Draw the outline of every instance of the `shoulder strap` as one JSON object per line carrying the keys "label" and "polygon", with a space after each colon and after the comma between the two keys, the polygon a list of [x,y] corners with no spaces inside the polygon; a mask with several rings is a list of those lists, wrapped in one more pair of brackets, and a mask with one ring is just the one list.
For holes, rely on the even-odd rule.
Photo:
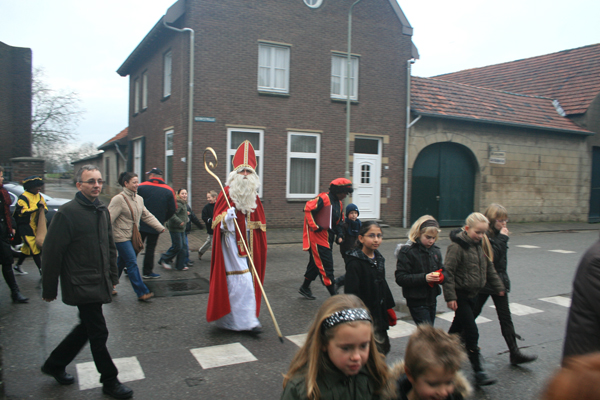
{"label": "shoulder strap", "polygon": [[131,206],[129,202],[124,193],[121,193],[125,200],[128,206],[133,219],[134,225],[136,222],[135,216],[134,214]]}

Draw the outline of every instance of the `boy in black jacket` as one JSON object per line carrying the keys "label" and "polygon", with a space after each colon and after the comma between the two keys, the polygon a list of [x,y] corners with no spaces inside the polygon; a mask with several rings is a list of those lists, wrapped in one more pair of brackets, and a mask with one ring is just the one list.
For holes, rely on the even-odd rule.
{"label": "boy in black jacket", "polygon": [[213,190],[207,193],[207,198],[208,204],[206,204],[202,211],[202,215],[201,217],[205,224],[207,233],[207,238],[205,242],[198,251],[198,255],[199,261],[205,252],[211,247],[213,232],[212,225],[212,221],[215,204],[218,195],[216,191]]}

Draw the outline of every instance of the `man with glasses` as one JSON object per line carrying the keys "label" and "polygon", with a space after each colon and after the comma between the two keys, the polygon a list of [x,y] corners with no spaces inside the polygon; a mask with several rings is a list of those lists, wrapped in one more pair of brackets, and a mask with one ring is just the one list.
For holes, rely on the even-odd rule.
{"label": "man with glasses", "polygon": [[107,207],[98,199],[103,183],[100,171],[93,165],[84,165],[77,173],[76,185],[79,190],[73,200],[61,206],[53,218],[43,246],[44,257],[42,261],[43,300],[50,302],[57,298],[58,281],[60,276],[62,299],[65,304],[78,307],[80,322],[52,352],[42,367],[42,372],[55,378],[58,383],[65,385],[74,384],[74,377],[67,373],[65,369],[88,341],[103,388],[103,392],[117,399],[127,399],[133,396],[133,391],[120,383],[117,377],[118,372],[106,347],[108,332],[101,305],[112,302],[112,289],[118,284],[117,265],[117,253],[114,241],[110,217]]}

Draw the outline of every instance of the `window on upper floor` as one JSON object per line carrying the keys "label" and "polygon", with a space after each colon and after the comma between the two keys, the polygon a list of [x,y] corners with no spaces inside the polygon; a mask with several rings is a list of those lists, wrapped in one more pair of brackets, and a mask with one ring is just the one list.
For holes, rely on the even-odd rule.
{"label": "window on upper floor", "polygon": [[167,97],[171,95],[172,79],[172,53],[173,52],[169,51],[164,54],[163,65],[164,72],[163,85],[163,97]]}
{"label": "window on upper floor", "polygon": [[144,71],[142,75],[141,90],[141,104],[142,110],[144,110],[148,108],[148,75],[147,71]]}
{"label": "window on upper floor", "polygon": [[140,111],[140,82],[139,78],[135,78],[134,83],[134,114],[138,114]]}
{"label": "window on upper floor", "polygon": [[287,191],[286,196],[289,198],[313,198],[318,194],[320,146],[320,135],[316,133],[306,133],[288,132],[288,138],[287,161]]}
{"label": "window on upper floor", "polygon": [[137,174],[140,178],[144,176],[143,171],[143,160],[144,142],[142,137],[133,141],[133,157],[132,164],[133,172]]}
{"label": "window on upper floor", "polygon": [[246,140],[249,140],[254,148],[257,164],[256,172],[259,177],[261,185],[259,191],[259,197],[262,197],[263,189],[263,167],[262,162],[263,150],[263,142],[264,132],[263,130],[240,128],[228,128],[227,147],[227,177],[232,170],[232,163],[235,153],[242,142]]}
{"label": "window on upper floor", "polygon": [[358,57],[351,56],[350,68],[350,72],[348,75],[347,57],[342,55],[332,55],[331,82],[331,99],[341,99],[346,100],[348,88],[347,87],[348,82],[347,80],[349,74],[350,84],[350,100],[358,100],[357,91],[358,93]]}
{"label": "window on upper floor", "polygon": [[173,177],[173,138],[174,130],[170,129],[165,132],[165,175],[164,173],[165,180],[166,185],[172,185]]}
{"label": "window on upper floor", "polygon": [[258,88],[259,91],[263,91],[279,93],[289,93],[289,78],[290,48],[287,46],[283,46],[260,43],[259,48]]}

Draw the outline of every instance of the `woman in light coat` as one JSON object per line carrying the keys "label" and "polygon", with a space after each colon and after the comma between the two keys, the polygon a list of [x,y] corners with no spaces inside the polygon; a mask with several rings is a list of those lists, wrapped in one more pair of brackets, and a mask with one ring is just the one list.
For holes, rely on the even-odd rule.
{"label": "woman in light coat", "polygon": [[139,229],[140,219],[161,233],[166,229],[145,207],[143,198],[137,194],[137,190],[139,183],[139,179],[136,173],[128,172],[123,172],[119,177],[118,183],[123,187],[123,192],[113,197],[108,207],[110,213],[115,243],[118,251],[118,273],[120,277],[124,268],[127,268],[127,274],[134,290],[140,301],[148,301],[153,295],[144,283],[140,275],[137,263],[137,255],[132,245],[133,225],[135,223]]}

